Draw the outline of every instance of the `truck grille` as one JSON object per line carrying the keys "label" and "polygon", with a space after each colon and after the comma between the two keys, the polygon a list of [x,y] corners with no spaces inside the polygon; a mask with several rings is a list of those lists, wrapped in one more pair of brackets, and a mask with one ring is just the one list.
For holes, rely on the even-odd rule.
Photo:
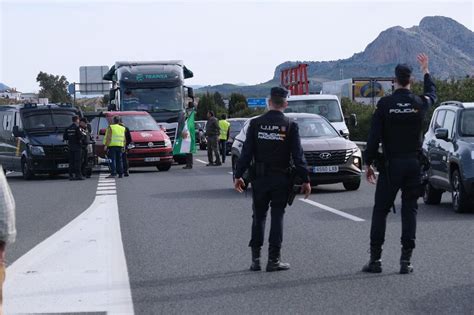
{"label": "truck grille", "polygon": [[153,152],[136,153],[132,153],[131,152],[127,153],[127,155],[128,158],[138,158],[157,157],[170,157],[172,154],[172,152],[159,152],[151,153]]}
{"label": "truck grille", "polygon": [[43,149],[45,153],[45,156],[49,158],[63,158],[68,156],[69,151],[68,146],[64,145],[59,145],[57,146],[43,146]]}
{"label": "truck grille", "polygon": [[176,136],[177,128],[168,128],[170,129],[166,129],[166,133],[170,139],[173,145],[174,145],[174,143]]}
{"label": "truck grille", "polygon": [[312,151],[304,152],[305,157],[307,162],[309,166],[328,166],[341,165],[346,163],[351,155],[356,151],[353,148],[348,150],[324,151]]}
{"label": "truck grille", "polygon": [[136,148],[165,148],[166,146],[164,141],[156,141],[154,142],[138,142],[134,143]]}

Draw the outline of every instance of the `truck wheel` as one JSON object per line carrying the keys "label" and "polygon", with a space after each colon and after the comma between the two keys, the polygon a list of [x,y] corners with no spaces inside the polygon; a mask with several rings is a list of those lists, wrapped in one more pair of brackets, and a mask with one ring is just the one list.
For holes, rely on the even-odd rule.
{"label": "truck wheel", "polygon": [[22,173],[23,177],[25,180],[29,180],[33,178],[34,176],[34,174],[29,167],[26,159],[22,159]]}
{"label": "truck wheel", "polygon": [[436,189],[429,183],[427,183],[424,188],[423,199],[424,203],[428,205],[435,205],[440,204],[442,196],[443,191],[441,190]]}
{"label": "truck wheel", "polygon": [[162,164],[164,165],[158,165],[157,168],[159,171],[169,171],[171,167],[171,164]]}
{"label": "truck wheel", "polygon": [[458,170],[454,170],[451,178],[452,190],[452,203],[454,211],[458,213],[468,212],[469,201],[468,196],[463,186],[461,176]]}
{"label": "truck wheel", "polygon": [[350,191],[354,191],[359,189],[361,182],[361,181],[359,178],[357,181],[353,181],[343,182],[343,185],[346,190]]}

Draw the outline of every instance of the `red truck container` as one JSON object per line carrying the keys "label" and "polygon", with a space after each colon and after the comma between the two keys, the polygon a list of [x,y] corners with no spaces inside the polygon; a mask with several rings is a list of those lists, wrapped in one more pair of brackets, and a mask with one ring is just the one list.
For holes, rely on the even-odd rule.
{"label": "red truck container", "polygon": [[122,112],[113,111],[98,113],[91,118],[92,135],[96,143],[96,155],[101,158],[106,158],[104,149],[103,140],[107,128],[112,122],[114,116],[120,116],[123,123],[131,131],[132,143],[128,152],[129,167],[142,167],[155,166],[161,171],[168,171],[171,167],[173,161],[172,148],[172,144],[168,136],[148,113],[143,111],[126,111]]}

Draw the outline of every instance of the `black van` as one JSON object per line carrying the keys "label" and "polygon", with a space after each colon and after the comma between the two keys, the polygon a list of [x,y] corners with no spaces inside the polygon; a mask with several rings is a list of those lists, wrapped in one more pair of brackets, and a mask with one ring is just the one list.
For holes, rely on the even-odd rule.
{"label": "black van", "polygon": [[36,174],[47,174],[54,175],[68,172],[68,145],[62,140],[65,129],[72,124],[72,117],[76,115],[82,117],[81,110],[71,105],[65,105],[51,104],[47,105],[26,104],[22,105],[14,105],[0,106],[0,162],[5,170],[21,171],[25,179],[31,179]]}

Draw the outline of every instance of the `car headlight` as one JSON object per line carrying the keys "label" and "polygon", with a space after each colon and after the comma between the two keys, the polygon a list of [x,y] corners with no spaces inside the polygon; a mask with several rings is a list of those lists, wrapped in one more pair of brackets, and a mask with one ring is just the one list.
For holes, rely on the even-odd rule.
{"label": "car headlight", "polygon": [[170,139],[165,139],[164,143],[165,141],[165,144],[166,147],[171,147],[172,145],[172,143]]}
{"label": "car headlight", "polygon": [[32,154],[33,155],[44,156],[45,154],[44,150],[42,146],[34,146],[30,145],[30,150]]}

